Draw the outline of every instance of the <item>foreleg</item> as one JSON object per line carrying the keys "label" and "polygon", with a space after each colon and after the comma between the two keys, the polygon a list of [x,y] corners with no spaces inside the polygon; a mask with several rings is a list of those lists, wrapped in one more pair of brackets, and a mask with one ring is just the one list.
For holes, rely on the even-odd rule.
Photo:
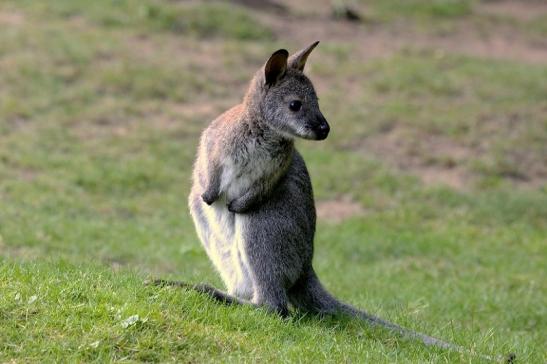
{"label": "foreleg", "polygon": [[207,184],[204,191],[201,196],[202,200],[207,204],[210,205],[216,201],[220,196],[221,190],[220,192],[222,170],[218,162],[210,161],[207,167]]}

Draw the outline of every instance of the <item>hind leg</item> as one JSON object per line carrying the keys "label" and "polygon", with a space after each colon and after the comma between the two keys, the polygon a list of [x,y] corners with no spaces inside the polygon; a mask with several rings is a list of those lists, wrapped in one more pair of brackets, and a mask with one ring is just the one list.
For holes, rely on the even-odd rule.
{"label": "hind leg", "polygon": [[288,292],[289,299],[292,305],[299,311],[313,314],[328,315],[337,314],[341,312],[340,307],[340,303],[322,286],[312,267],[308,272],[301,277]]}
{"label": "hind leg", "polygon": [[278,286],[275,284],[271,285],[266,282],[260,282],[257,286],[254,294],[253,301],[254,304],[262,307],[266,307],[269,311],[274,312],[278,314],[283,317],[288,317],[290,313],[288,307],[287,299],[286,294],[283,288]]}
{"label": "hind leg", "polygon": [[287,317],[289,313],[288,310],[278,310],[267,304],[260,304],[236,297],[216,288],[204,283],[198,284],[191,284],[179,281],[173,281],[158,279],[151,282],[151,284],[158,286],[171,286],[194,290],[198,292],[206,295],[220,303],[231,305],[237,304],[242,305],[249,305],[258,308],[265,308],[278,314],[283,317]]}
{"label": "hind leg", "polygon": [[289,291],[289,297],[291,302],[298,310],[314,314],[325,315],[333,315],[342,314],[357,317],[370,323],[375,325],[379,324],[387,327],[396,328],[398,327],[364,311],[355,308],[349,305],[339,301],[328,292],[323,286],[312,268],[308,272],[301,277]]}
{"label": "hind leg", "polygon": [[198,284],[192,284],[180,281],[174,281],[158,279],[151,282],[152,285],[160,286],[162,287],[166,286],[170,286],[194,290],[198,292],[206,295],[221,303],[228,304],[233,304],[250,305],[257,306],[251,302],[231,295],[227,293],[209,285],[204,283]]}

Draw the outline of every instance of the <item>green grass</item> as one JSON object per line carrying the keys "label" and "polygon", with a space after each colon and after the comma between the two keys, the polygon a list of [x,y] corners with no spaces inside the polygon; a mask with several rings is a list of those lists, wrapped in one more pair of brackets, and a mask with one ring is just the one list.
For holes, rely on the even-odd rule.
{"label": "green grass", "polygon": [[[353,320],[337,318],[294,317],[286,321],[259,311],[241,307],[222,307],[195,293],[142,285],[145,278],[160,277],[222,285],[198,241],[185,204],[198,135],[210,119],[239,100],[251,75],[269,53],[280,46],[295,48],[289,40],[274,38],[273,30],[259,22],[250,10],[218,2],[204,4],[166,1],[104,1],[5,1],[0,4],[0,301],[0,362],[103,362],[107,361],[190,362],[483,362],[477,357],[431,349]],[[322,110],[332,125],[332,134],[324,143],[298,142],[308,164],[318,201],[348,196],[362,205],[364,212],[338,223],[319,219],[314,264],[322,280],[337,297],[397,323],[457,343],[479,354],[516,353],[522,364],[546,362],[547,290],[547,191],[544,171],[547,140],[545,66],[511,61],[489,60],[432,50],[410,49],[382,58],[356,61],[356,44],[324,42],[311,57],[307,72],[317,81]],[[472,2],[413,2],[414,6],[398,10],[399,1],[375,2],[373,7],[418,18],[456,21],[475,17]],[[418,170],[395,168],[389,154],[418,165],[443,170],[449,166],[465,172],[465,186],[459,189],[424,182]],[[369,141],[391,143],[385,154],[373,153]],[[440,141],[453,148],[437,148]],[[462,157],[452,154],[464,148]]]}
{"label": "green grass", "polygon": [[255,20],[241,8],[219,1],[213,1],[206,4],[177,4],[173,2],[148,0],[144,1],[130,0],[104,0],[93,2],[62,0],[38,4],[32,1],[22,1],[19,6],[29,8],[36,13],[63,19],[81,18],[93,25],[108,28],[130,28],[148,31],[165,31],[193,36],[202,37],[220,35],[240,39],[267,39],[271,37],[270,31]]}

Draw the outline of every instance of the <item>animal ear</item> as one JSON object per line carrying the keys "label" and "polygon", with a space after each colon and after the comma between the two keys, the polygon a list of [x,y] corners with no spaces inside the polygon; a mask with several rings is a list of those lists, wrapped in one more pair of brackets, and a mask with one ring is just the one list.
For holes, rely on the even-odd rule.
{"label": "animal ear", "polygon": [[288,51],[284,49],[280,49],[273,53],[267,62],[264,69],[265,73],[266,85],[270,86],[274,84],[286,73],[287,67]]}
{"label": "animal ear", "polygon": [[296,69],[303,72],[308,57],[309,55],[313,50],[319,43],[319,41],[316,41],[307,47],[299,51],[291,56],[288,61],[288,66],[291,68]]}

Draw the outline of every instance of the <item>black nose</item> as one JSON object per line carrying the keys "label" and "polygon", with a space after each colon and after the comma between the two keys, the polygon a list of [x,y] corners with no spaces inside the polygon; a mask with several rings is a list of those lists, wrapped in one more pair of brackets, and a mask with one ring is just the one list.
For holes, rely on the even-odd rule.
{"label": "black nose", "polygon": [[319,124],[316,126],[315,131],[317,138],[317,140],[325,140],[328,135],[330,131],[330,127],[328,123],[324,117],[320,117]]}

